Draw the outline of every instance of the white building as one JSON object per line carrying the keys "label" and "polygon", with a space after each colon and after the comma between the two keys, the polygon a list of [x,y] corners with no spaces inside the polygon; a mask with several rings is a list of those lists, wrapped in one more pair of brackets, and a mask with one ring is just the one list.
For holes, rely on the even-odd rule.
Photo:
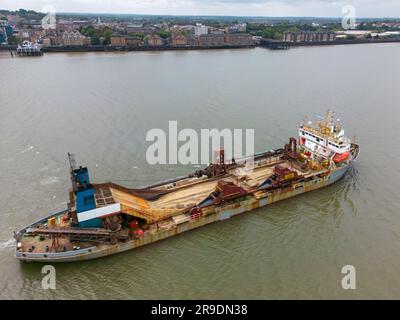
{"label": "white building", "polygon": [[400,32],[396,31],[387,31],[387,32],[372,34],[372,36],[387,37],[400,36]]}
{"label": "white building", "polygon": [[239,23],[228,27],[228,32],[231,33],[235,33],[235,32],[239,33],[246,32],[247,28],[247,23]]}
{"label": "white building", "polygon": [[371,32],[372,31],[364,30],[345,30],[347,31],[337,32],[337,35],[340,35],[353,36],[357,39],[361,39],[366,37],[369,33],[370,36]]}
{"label": "white building", "polygon": [[203,34],[208,34],[208,26],[203,25],[199,23],[197,23],[194,29],[195,35],[196,36],[205,35]]}

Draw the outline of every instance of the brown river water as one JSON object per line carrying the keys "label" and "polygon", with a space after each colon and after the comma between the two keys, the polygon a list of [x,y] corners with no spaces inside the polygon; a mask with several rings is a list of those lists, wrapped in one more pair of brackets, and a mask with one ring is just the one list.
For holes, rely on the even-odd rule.
{"label": "brown river water", "polygon": [[[223,299],[309,299],[400,298],[400,113],[399,109],[400,93],[400,44],[360,45],[315,47],[278,51],[261,49],[160,52],[46,54],[42,57],[12,59],[8,51],[0,53],[0,299]],[[168,128],[168,120],[177,120],[179,128],[255,128],[255,151],[261,151],[282,146],[290,136],[297,136],[297,128],[306,114],[312,119],[329,109],[335,109],[350,137],[356,135],[362,152],[350,173],[334,185],[269,206],[135,250],[97,260],[56,265],[56,290],[44,290],[41,285],[43,264],[21,263],[14,258],[12,232],[65,205],[70,185],[66,152],[75,152],[79,164],[88,165],[93,182],[111,181],[134,187],[196,171],[193,165],[149,165],[146,161],[146,132],[153,128]],[[341,285],[343,265],[353,265],[356,270],[356,290],[344,290]]]}

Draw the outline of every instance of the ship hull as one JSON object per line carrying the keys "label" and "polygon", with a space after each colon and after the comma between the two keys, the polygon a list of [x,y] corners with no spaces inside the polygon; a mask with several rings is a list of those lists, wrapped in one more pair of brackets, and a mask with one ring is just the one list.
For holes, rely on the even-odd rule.
{"label": "ship hull", "polygon": [[254,195],[244,197],[223,205],[214,206],[204,209],[204,215],[196,219],[192,219],[163,230],[158,230],[153,233],[148,233],[141,238],[111,245],[111,244],[95,246],[88,248],[73,251],[52,253],[43,253],[21,252],[16,251],[15,255],[17,259],[22,261],[49,262],[71,262],[95,259],[134,249],[149,244],[216,222],[228,219],[239,214],[251,211],[258,208],[311,191],[319,189],[332,184],[336,182],[345,175],[352,163],[336,169],[327,174],[323,174],[308,181],[297,183],[283,190],[276,190],[273,192],[260,192]]}

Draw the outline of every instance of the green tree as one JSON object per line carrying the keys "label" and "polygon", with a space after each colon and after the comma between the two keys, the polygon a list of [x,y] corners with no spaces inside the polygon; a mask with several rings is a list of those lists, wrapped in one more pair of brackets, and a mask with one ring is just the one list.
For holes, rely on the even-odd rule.
{"label": "green tree", "polygon": [[188,36],[190,32],[188,31],[190,30],[184,29],[179,32],[181,35]]}
{"label": "green tree", "polygon": [[160,31],[157,33],[161,38],[165,39],[169,38],[171,36],[171,32],[167,31]]}
{"label": "green tree", "polygon": [[100,43],[99,35],[96,30],[92,25],[88,25],[90,26],[81,27],[80,29],[80,33],[86,36],[91,38],[91,44],[94,45],[99,45]]}
{"label": "green tree", "polygon": [[280,32],[275,32],[273,36],[273,39],[276,40],[282,40],[283,36],[284,35]]}
{"label": "green tree", "polygon": [[8,43],[11,45],[17,45],[19,42],[19,40],[17,36],[13,35],[12,36],[8,38]]}
{"label": "green tree", "polygon": [[89,25],[89,26],[82,27],[80,30],[80,34],[81,33],[86,36],[91,37],[98,36],[97,33],[97,32],[93,26]]}
{"label": "green tree", "polygon": [[262,31],[262,35],[265,39],[266,38],[272,39],[274,35],[275,32],[272,27],[268,27],[266,28]]}
{"label": "green tree", "polygon": [[143,40],[146,38],[146,34],[143,32],[133,32],[129,33],[130,36],[134,36],[139,37]]}
{"label": "green tree", "polygon": [[293,32],[299,32],[300,30],[300,28],[296,26],[293,26],[289,28],[284,30],[284,31]]}
{"label": "green tree", "polygon": [[111,38],[112,30],[110,28],[106,28],[106,30],[104,32],[104,44],[110,44],[111,42]]}

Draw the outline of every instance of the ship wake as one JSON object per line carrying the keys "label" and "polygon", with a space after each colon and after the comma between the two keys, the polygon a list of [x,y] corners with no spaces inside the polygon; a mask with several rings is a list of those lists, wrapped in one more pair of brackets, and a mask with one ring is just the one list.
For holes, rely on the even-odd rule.
{"label": "ship wake", "polygon": [[11,239],[7,240],[0,240],[0,249],[4,249],[11,248],[15,246],[15,241],[14,239]]}

